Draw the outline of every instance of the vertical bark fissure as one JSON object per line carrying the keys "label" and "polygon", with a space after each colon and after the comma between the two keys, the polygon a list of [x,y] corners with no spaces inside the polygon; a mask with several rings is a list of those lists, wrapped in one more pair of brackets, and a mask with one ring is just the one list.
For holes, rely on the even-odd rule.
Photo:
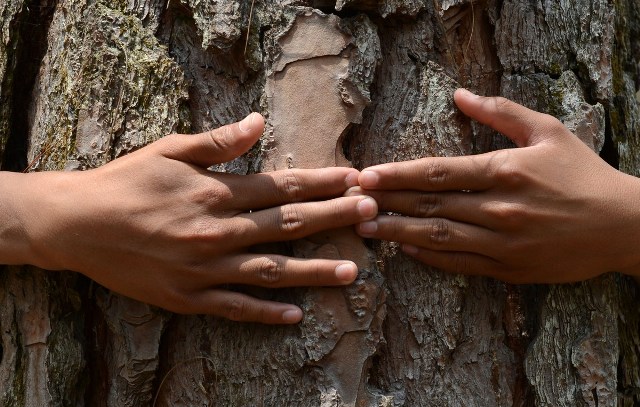
{"label": "vertical bark fissure", "polygon": [[19,26],[15,30],[15,39],[9,49],[8,65],[12,71],[5,78],[6,83],[2,87],[4,94],[5,88],[8,95],[2,95],[2,100],[10,100],[10,119],[9,136],[6,143],[2,165],[2,170],[15,171],[24,171],[28,165],[27,158],[29,139],[29,113],[33,95],[32,94],[40,66],[47,49],[47,34],[58,0],[33,0],[24,4],[22,11],[17,15],[13,24]]}
{"label": "vertical bark fissure", "polygon": [[[633,0],[619,0],[614,3],[617,11],[616,16],[615,43],[613,57],[613,95],[609,105],[607,129],[611,138],[615,155],[618,159],[619,170],[640,177],[640,2]],[[618,380],[617,387],[619,407],[640,406],[640,311],[637,305],[640,294],[639,286],[628,278],[617,280],[620,288],[621,309],[628,310],[618,316],[619,339],[620,352],[617,365]]]}
{"label": "vertical bark fissure", "polygon": [[613,134],[611,128],[611,108],[607,106],[605,109],[605,118],[606,122],[604,143],[602,148],[599,153],[600,157],[604,160],[615,169],[620,169],[620,158],[617,145],[613,138]]}

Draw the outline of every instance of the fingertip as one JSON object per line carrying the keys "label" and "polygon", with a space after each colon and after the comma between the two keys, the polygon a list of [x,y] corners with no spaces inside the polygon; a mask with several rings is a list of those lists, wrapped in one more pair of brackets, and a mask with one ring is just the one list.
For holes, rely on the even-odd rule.
{"label": "fingertip", "polygon": [[454,93],[454,98],[458,99],[463,98],[470,98],[470,99],[474,98],[478,98],[480,97],[469,90],[465,88],[458,88]]}
{"label": "fingertip", "polygon": [[454,92],[454,98],[457,98],[462,96],[469,92],[468,89],[464,88],[457,88]]}
{"label": "fingertip", "polygon": [[288,324],[294,324],[299,323],[302,319],[303,314],[301,309],[297,307],[292,307],[283,312],[281,316],[283,323]]}
{"label": "fingertip", "polygon": [[356,226],[356,230],[358,234],[364,237],[368,237],[372,236],[376,233],[378,229],[378,225],[376,221],[367,221],[369,222],[364,222],[359,224]]}
{"label": "fingertip", "polygon": [[354,187],[350,187],[344,194],[345,197],[361,196],[365,194],[364,190],[359,186],[352,186]]}
{"label": "fingertip", "polygon": [[378,209],[376,201],[370,197],[366,196],[358,202],[357,207],[358,214],[365,219],[369,219],[373,218],[377,215]]}
{"label": "fingertip", "polygon": [[413,245],[407,244],[402,244],[401,248],[403,252],[409,255],[414,256],[418,254],[419,252],[419,248]]}
{"label": "fingertip", "polygon": [[379,174],[372,170],[363,170],[360,174],[358,179],[359,185],[365,188],[373,189],[378,186],[380,178]]}
{"label": "fingertip", "polygon": [[473,102],[477,101],[482,98],[465,88],[458,88],[454,93],[454,100],[456,104],[461,110],[466,111],[469,107],[468,105],[472,104]]}
{"label": "fingertip", "polygon": [[264,128],[264,119],[262,115],[256,112],[252,112],[241,121],[237,124],[239,129],[242,133],[252,133],[259,129],[260,135]]}
{"label": "fingertip", "polygon": [[360,172],[359,171],[354,169],[353,171],[349,172],[345,178],[345,184],[347,188],[351,188],[356,186],[359,185],[358,182],[360,174]]}
{"label": "fingertip", "polygon": [[356,264],[353,262],[348,262],[338,265],[335,269],[335,274],[338,279],[347,284],[353,282],[357,276],[358,269]]}

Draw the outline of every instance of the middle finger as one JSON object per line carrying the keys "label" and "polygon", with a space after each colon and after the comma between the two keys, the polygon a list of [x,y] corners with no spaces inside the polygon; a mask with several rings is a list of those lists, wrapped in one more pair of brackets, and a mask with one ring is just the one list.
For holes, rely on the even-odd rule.
{"label": "middle finger", "polygon": [[373,199],[367,196],[358,196],[356,197],[343,197],[325,201],[316,202],[294,203],[236,216],[230,220],[236,224],[240,246],[247,247],[262,243],[292,240],[302,238],[324,230],[336,229],[372,219],[377,215],[377,204]]}
{"label": "middle finger", "polygon": [[222,263],[215,264],[214,280],[209,283],[216,285],[223,284],[240,284],[275,288],[280,287],[313,286],[332,286],[349,284],[354,281],[357,275],[357,266],[352,261],[319,259],[298,259],[280,255],[263,255],[243,254],[229,258]]}
{"label": "middle finger", "polygon": [[[375,191],[367,190],[366,194],[372,197],[378,204],[379,212],[392,212],[407,216],[419,218],[446,218],[452,220],[476,225],[488,228],[492,226],[491,218],[483,210],[485,199],[482,192],[440,192],[434,193],[415,191]],[[349,196],[356,196],[364,192],[356,186],[347,192]]]}

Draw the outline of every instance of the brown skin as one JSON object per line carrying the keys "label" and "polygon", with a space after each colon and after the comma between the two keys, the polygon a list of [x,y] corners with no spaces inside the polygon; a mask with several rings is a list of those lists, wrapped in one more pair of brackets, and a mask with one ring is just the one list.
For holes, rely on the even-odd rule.
{"label": "brown skin", "polygon": [[0,242],[0,264],[32,264],[48,270],[74,270],[113,290],[133,298],[177,312],[210,314],[240,321],[253,321],[271,324],[298,323],[303,313],[297,306],[262,300],[221,288],[225,284],[240,284],[270,287],[348,285],[356,278],[357,266],[351,261],[288,258],[284,256],[249,253],[249,247],[261,243],[297,239],[323,230],[347,226],[374,218],[377,212],[375,201],[367,197],[341,197],[348,188],[357,184],[358,171],[346,168],[330,168],[319,170],[293,170],[243,176],[207,171],[209,166],[231,160],[248,150],[263,133],[264,118],[254,113],[241,122],[200,135],[172,135],[100,168],[84,172],[52,172],[28,174],[0,173]]}
{"label": "brown skin", "polygon": [[360,188],[351,189],[349,195],[364,193],[377,200],[381,212],[394,212],[405,216],[380,215],[375,220],[359,224],[356,231],[364,237],[400,242],[404,252],[429,265],[457,273],[488,276],[513,283],[558,283],[580,281],[611,271],[619,271],[636,277],[640,276],[640,180],[615,170],[584,144],[554,117],[536,112],[503,98],[480,97],[460,88],[455,94],[455,102],[465,114],[509,137],[520,148],[503,150],[479,155],[449,158],[426,158],[413,161],[384,164],[364,169],[359,176]]}

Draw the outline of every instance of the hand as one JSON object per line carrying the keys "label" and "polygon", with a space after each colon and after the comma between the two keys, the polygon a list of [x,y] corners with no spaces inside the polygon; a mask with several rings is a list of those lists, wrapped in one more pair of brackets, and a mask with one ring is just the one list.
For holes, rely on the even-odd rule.
{"label": "hand", "polygon": [[260,243],[296,239],[327,229],[342,227],[376,217],[376,203],[369,197],[340,197],[349,187],[357,184],[358,171],[346,168],[330,168],[318,170],[293,170],[243,176],[207,171],[211,165],[231,160],[248,150],[262,134],[264,122],[260,115],[254,113],[241,122],[200,135],[172,135],[95,170],[71,173],[41,173],[15,176],[29,177],[16,191],[22,191],[19,217],[32,245],[23,258],[45,269],[66,269],[78,271],[106,287],[133,298],[177,312],[212,314],[235,320],[268,323],[297,323],[303,315],[297,306],[261,300],[219,287],[225,284],[240,284],[270,287],[347,285],[356,278],[357,266],[351,261],[297,259],[276,255],[251,254],[247,248]]}
{"label": "hand", "polygon": [[448,158],[426,158],[414,161],[379,165],[363,170],[359,177],[361,188],[378,202],[380,212],[394,212],[405,216],[381,216],[357,226],[360,236],[400,242],[404,252],[432,266],[458,273],[484,275],[515,283],[556,283],[584,280],[612,270],[640,275],[640,180],[617,171],[608,165],[555,118],[531,110],[503,98],[484,98],[461,89],[455,93],[455,102],[464,113],[509,137],[520,148],[503,150],[472,156]]}

